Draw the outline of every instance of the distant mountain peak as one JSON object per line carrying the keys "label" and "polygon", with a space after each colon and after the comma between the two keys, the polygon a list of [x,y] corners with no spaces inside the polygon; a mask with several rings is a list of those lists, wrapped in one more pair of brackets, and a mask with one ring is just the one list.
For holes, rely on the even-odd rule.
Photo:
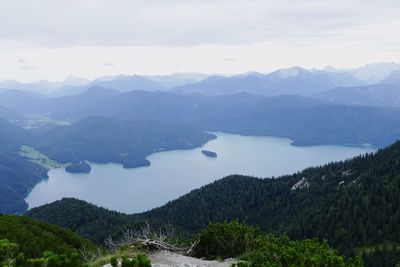
{"label": "distant mountain peak", "polygon": [[343,71],[332,66],[328,65],[326,66],[321,70],[328,72],[334,73],[338,73],[343,72]]}
{"label": "distant mountain peak", "polygon": [[72,75],[68,75],[63,82],[64,84],[73,85],[82,85],[90,83],[90,80],[88,80],[84,78],[77,76]]}
{"label": "distant mountain peak", "polygon": [[394,62],[381,62],[379,63],[372,63],[355,69],[351,71],[352,74],[359,79],[366,82],[367,83],[372,84],[380,82],[385,79],[389,77],[394,71],[400,70],[400,64],[398,64]]}
{"label": "distant mountain peak", "polygon": [[[264,77],[265,75],[259,72],[251,71],[253,72],[248,72],[241,74],[239,74],[231,76],[232,77]],[[221,77],[225,77],[223,76],[218,76]]]}
{"label": "distant mountain peak", "polygon": [[94,85],[92,86],[91,86],[83,92],[82,93],[82,94],[87,93],[92,93],[102,91],[113,91],[117,92],[115,90],[109,89],[98,85]]}
{"label": "distant mountain peak", "polygon": [[127,80],[132,79],[139,78],[139,79],[143,77],[140,76],[135,74],[131,75],[123,74],[121,74],[116,76],[115,75],[114,80]]}
{"label": "distant mountain peak", "polygon": [[295,77],[302,74],[308,73],[308,71],[306,69],[296,66],[293,67],[285,69],[281,69],[274,72],[272,74],[277,77],[284,79]]}
{"label": "distant mountain peak", "polygon": [[394,85],[400,86],[400,70],[395,70],[386,78],[384,80],[380,81],[381,84],[385,84]]}

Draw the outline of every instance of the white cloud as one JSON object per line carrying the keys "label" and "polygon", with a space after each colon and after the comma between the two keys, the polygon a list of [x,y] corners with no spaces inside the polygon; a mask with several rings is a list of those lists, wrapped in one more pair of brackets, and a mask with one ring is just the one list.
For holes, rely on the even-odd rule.
{"label": "white cloud", "polygon": [[222,58],[222,60],[232,62],[236,62],[236,59],[232,58]]}
{"label": "white cloud", "polygon": [[[278,68],[296,65],[307,67],[323,67],[327,65],[346,68],[378,61],[399,61],[400,37],[397,33],[400,26],[400,1],[396,0],[278,0],[112,0],[0,0],[0,79],[17,79],[26,81],[44,79],[60,80],[71,74],[88,78],[122,73],[155,74],[187,71],[211,73],[236,73],[252,71],[266,72]],[[34,71],[22,71],[22,65],[36,69]]]}
{"label": "white cloud", "polygon": [[37,70],[40,69],[34,66],[28,65],[23,65],[22,67],[21,65],[21,70],[26,71]]}
{"label": "white cloud", "polygon": [[321,41],[330,37],[337,37],[341,31],[356,26],[368,25],[398,17],[400,9],[400,2],[391,0],[374,1],[370,0],[329,0],[325,1],[315,0],[282,0],[278,1],[270,0],[169,0],[84,0],[37,0],[33,1],[13,0],[2,0],[0,12],[0,39],[40,45],[61,47],[68,46],[123,46],[136,45],[169,46],[219,44],[233,44],[277,40],[292,42],[303,42],[317,38]]}
{"label": "white cloud", "polygon": [[[241,73],[251,71],[268,72],[278,68],[283,68],[298,65],[308,68],[322,68],[328,64],[340,68],[349,68],[373,62],[384,61],[395,61],[400,62],[400,54],[396,52],[376,50],[367,43],[369,42],[333,42],[327,46],[318,44],[303,46],[290,46],[273,42],[259,42],[251,44],[229,45],[215,45],[168,47],[139,47],[135,46],[117,47],[79,47],[40,49],[35,48],[12,51],[4,51],[0,49],[0,73],[0,79],[17,79],[25,81],[31,81],[43,79],[62,80],[70,74],[91,79],[102,75],[133,74],[164,74],[176,72],[232,73]],[[39,69],[33,72],[21,72],[19,64],[15,63],[15,59],[22,55],[29,61],[34,63]],[[115,66],[108,68],[103,66],[111,57]],[[235,62],[223,60],[223,58],[235,58]]]}
{"label": "white cloud", "polygon": [[115,63],[111,62],[107,62],[103,63],[103,66],[106,67],[111,67],[115,66]]}

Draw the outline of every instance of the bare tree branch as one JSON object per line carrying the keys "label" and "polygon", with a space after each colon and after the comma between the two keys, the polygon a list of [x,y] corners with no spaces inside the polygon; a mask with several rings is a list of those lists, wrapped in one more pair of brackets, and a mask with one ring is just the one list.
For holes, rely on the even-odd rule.
{"label": "bare tree branch", "polygon": [[85,262],[93,262],[99,258],[104,254],[101,248],[91,249],[90,249],[85,246],[83,246],[79,251],[82,257]]}
{"label": "bare tree branch", "polygon": [[160,228],[153,230],[147,221],[143,226],[133,229],[128,229],[124,231],[120,240],[115,242],[111,237],[106,238],[105,244],[109,250],[113,251],[117,250],[120,246],[126,245],[133,246],[138,245],[149,250],[164,250],[176,253],[188,255],[192,254],[194,247],[198,244],[198,240],[193,243],[187,247],[179,247],[172,244],[168,241],[174,237],[174,233],[173,229],[164,229]]}

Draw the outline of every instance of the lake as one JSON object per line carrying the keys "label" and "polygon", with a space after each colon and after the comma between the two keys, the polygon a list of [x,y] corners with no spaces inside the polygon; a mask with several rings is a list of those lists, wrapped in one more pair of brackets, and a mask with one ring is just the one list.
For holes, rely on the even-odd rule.
{"label": "lake", "polygon": [[[290,140],[281,138],[267,137],[242,136],[223,133],[216,133],[218,138],[207,143],[203,147],[191,150],[179,150],[155,153],[149,156],[151,166],[131,169],[124,169],[120,164],[91,164],[92,170],[90,174],[76,174],[68,173],[62,168],[49,170],[49,179],[36,185],[26,199],[30,209],[66,197],[75,197],[109,209],[129,213],[140,212],[163,205],[167,202],[204,185],[231,174],[241,174],[262,177],[268,177],[289,174],[311,166],[315,166],[352,157],[359,154],[375,151],[371,148],[367,148],[343,146],[323,146],[301,147],[292,146]],[[215,158],[208,157],[201,153],[201,149],[215,152],[219,155]]]}

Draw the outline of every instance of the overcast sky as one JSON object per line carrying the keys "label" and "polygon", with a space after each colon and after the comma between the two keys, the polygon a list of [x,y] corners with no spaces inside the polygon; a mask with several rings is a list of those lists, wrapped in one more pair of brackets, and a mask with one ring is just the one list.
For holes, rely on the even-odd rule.
{"label": "overcast sky", "polygon": [[275,69],[297,65],[309,68],[330,65],[340,68],[349,68],[373,62],[388,61],[400,62],[400,0],[394,0],[220,0],[84,0],[0,0],[0,79],[16,79],[22,81],[32,81],[41,79],[60,80],[71,74],[88,78],[122,73],[129,74],[163,74],[175,72],[236,73],[251,71],[267,72]]}

